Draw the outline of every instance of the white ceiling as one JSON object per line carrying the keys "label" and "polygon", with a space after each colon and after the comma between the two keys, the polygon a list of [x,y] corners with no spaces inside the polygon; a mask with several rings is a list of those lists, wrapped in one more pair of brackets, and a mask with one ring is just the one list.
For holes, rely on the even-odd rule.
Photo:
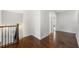
{"label": "white ceiling", "polygon": [[65,12],[70,10],[55,10],[55,12]]}
{"label": "white ceiling", "polygon": [[73,11],[71,10],[51,10],[54,11],[57,13],[65,12],[69,11]]}
{"label": "white ceiling", "polygon": [[50,12],[54,12],[59,13],[63,12],[72,11],[70,10],[47,10]]}
{"label": "white ceiling", "polygon": [[[10,12],[22,13],[25,11],[23,10],[4,10]],[[58,13],[62,12],[71,11],[69,10],[47,10],[50,11],[54,11]]]}
{"label": "white ceiling", "polygon": [[3,10],[6,11],[11,12],[22,13],[25,11],[23,10]]}

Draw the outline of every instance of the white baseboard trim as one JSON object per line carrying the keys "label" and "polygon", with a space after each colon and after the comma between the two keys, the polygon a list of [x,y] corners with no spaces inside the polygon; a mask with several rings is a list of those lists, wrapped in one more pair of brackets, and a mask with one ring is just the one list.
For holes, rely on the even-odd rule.
{"label": "white baseboard trim", "polygon": [[49,33],[41,37],[41,39],[42,39],[48,36],[51,32],[49,32]]}
{"label": "white baseboard trim", "polygon": [[41,40],[40,35],[39,37],[35,35],[32,35],[35,37],[40,40]]}
{"label": "white baseboard trim", "polygon": [[76,32],[67,31],[61,30],[55,30],[58,31],[65,32],[72,33],[76,34]]}

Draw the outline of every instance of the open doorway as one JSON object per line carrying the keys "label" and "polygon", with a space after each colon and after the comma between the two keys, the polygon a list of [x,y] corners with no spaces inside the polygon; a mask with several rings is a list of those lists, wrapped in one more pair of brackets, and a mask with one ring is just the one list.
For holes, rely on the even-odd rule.
{"label": "open doorway", "polygon": [[56,37],[56,16],[55,12],[50,12],[49,15],[49,24],[50,28],[49,26],[50,33],[54,34],[53,35],[53,39],[57,38]]}

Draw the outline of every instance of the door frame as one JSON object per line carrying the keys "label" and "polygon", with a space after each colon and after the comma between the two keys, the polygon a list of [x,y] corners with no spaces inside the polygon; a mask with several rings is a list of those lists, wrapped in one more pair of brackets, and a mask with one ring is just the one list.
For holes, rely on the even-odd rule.
{"label": "door frame", "polygon": [[[55,32],[56,30],[56,13],[54,12],[49,12],[49,30],[50,34],[52,32],[54,32],[53,25],[55,28]],[[55,20],[52,20],[53,19]]]}

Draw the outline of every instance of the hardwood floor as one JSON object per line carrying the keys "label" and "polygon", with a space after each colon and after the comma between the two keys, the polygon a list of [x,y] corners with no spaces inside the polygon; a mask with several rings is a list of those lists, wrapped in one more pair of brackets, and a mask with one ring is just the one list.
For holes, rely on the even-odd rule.
{"label": "hardwood floor", "polygon": [[64,32],[57,31],[56,34],[56,39],[54,41],[53,37],[53,33],[52,33],[47,37],[43,38],[41,41],[41,46],[44,48],[78,48],[78,46],[75,34]]}
{"label": "hardwood floor", "polygon": [[35,37],[31,35],[26,37],[25,37],[20,40],[19,43],[20,44],[15,44],[7,46],[7,48],[40,48],[40,41]]}
{"label": "hardwood floor", "polygon": [[53,33],[52,33],[46,37],[41,40],[40,40],[33,36],[32,35],[27,37],[22,38],[19,42],[19,44],[10,45],[5,48],[78,48],[78,46],[75,34],[63,32],[57,31],[56,34],[56,39],[53,39]]}

